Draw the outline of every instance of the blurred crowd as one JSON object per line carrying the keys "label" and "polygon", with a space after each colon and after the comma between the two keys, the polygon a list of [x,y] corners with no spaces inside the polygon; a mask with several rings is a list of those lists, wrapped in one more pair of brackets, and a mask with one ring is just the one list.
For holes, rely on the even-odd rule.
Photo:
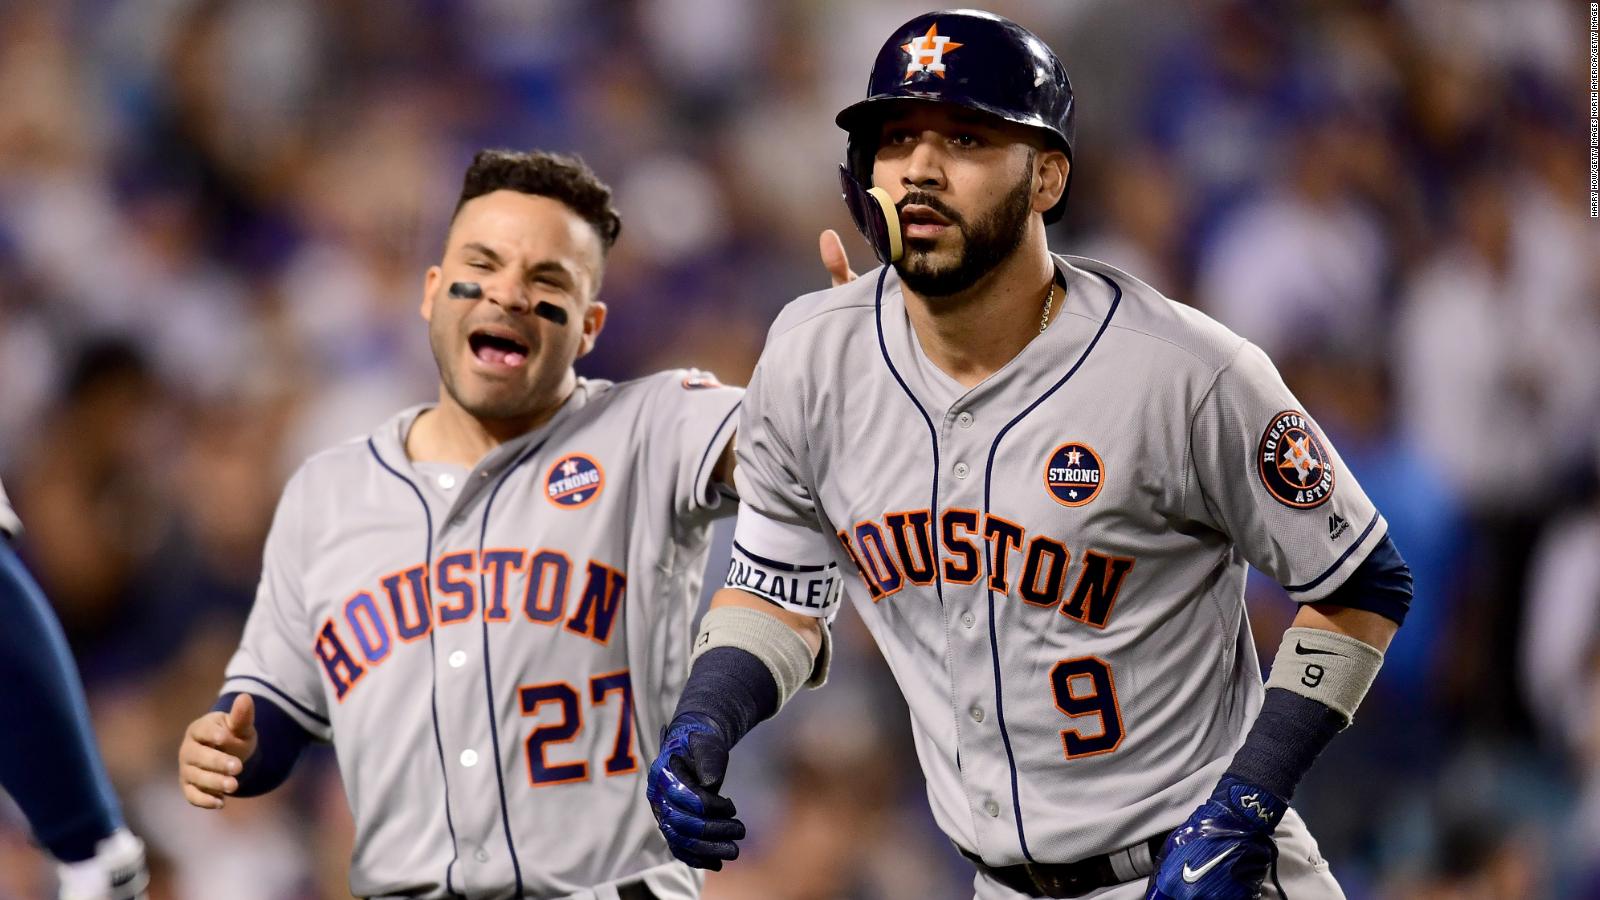
{"label": "blurred crowd", "polygon": [[[578,151],[615,189],[625,225],[602,286],[613,315],[580,375],[619,379],[690,363],[742,384],[779,307],[827,281],[814,249],[822,227],[851,231],[835,185],[843,141],[831,117],[860,94],[879,42],[923,6],[843,0],[62,0],[0,5],[0,10],[0,473],[28,528],[21,550],[57,607],[82,670],[105,756],[134,826],[151,843],[157,900],[346,898],[350,819],[330,753],[308,757],[283,791],[212,813],[187,808],[176,787],[174,753],[185,723],[209,707],[251,601],[277,492],[300,459],[437,393],[418,303],[468,159],[484,145]],[[1021,1],[983,4],[1036,30],[1066,61],[1080,105],[1071,201],[1053,248],[1108,260],[1265,347],[1382,511],[1416,578],[1416,602],[1361,713],[1304,784],[1297,801],[1351,898],[1600,897],[1600,225],[1587,217],[1585,10],[1565,0]],[[745,858],[708,882],[708,898],[953,898],[970,896],[970,870],[932,826],[899,695],[858,620],[844,613],[835,678],[740,746],[729,785],[752,832]],[[0,899],[47,897],[50,875],[13,810],[0,809]],[[1294,606],[1264,578],[1248,596],[1264,660],[1274,651]],[[865,244],[846,234],[858,271],[869,266]]]}

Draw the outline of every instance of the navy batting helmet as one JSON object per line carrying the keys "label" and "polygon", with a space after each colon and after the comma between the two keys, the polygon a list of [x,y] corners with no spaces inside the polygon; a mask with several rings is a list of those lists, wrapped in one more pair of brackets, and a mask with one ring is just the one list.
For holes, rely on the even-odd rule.
{"label": "navy batting helmet", "polygon": [[[1038,129],[1048,146],[1062,150],[1072,160],[1075,103],[1068,75],[1055,53],[1033,33],[1006,18],[980,10],[952,10],[921,15],[899,27],[879,51],[870,74],[867,97],[839,112],[835,123],[849,134],[841,180],[846,202],[857,225],[886,263],[899,256],[899,229],[886,195],[871,196],[872,163],[877,151],[880,126],[888,107],[910,101],[950,104],[983,112],[1012,123]],[[1043,216],[1047,225],[1061,219],[1067,194],[1064,189],[1061,200]],[[888,222],[877,220],[880,209],[888,215]]]}

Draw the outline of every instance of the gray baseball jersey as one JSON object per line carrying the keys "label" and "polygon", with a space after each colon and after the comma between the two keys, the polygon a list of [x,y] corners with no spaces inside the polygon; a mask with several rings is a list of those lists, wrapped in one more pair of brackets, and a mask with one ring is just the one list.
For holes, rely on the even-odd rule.
{"label": "gray baseball jersey", "polygon": [[21,523],[14,511],[5,492],[3,484],[0,484],[0,534],[14,536],[21,532]]}
{"label": "gray baseball jersey", "polygon": [[1263,687],[1242,604],[1248,562],[1280,581],[1301,602],[1323,598],[1349,576],[1387,531],[1382,519],[1263,353],[1215,322],[1107,265],[1078,257],[1057,257],[1066,294],[1056,320],[1001,370],[968,391],[932,365],[918,347],[895,272],[880,269],[842,287],[799,298],[775,322],[742,409],[736,480],[742,497],[729,582],[801,613],[828,615],[826,580],[837,575],[878,643],[906,698],[934,816],[953,841],[993,865],[1072,861],[1121,849],[1180,824],[1211,790],[1259,708]]}
{"label": "gray baseball jersey", "polygon": [[643,796],[643,776],[687,674],[692,628],[713,517],[730,514],[710,476],[733,431],[741,390],[721,386],[703,372],[673,371],[626,383],[584,380],[550,423],[495,449],[474,468],[408,461],[403,440],[423,406],[399,414],[366,437],[309,458],[286,486],[266,546],[262,581],[239,648],[227,667],[224,691],[249,691],[279,704],[313,735],[333,742],[357,828],[350,886],[357,896],[457,897],[594,896],[588,888],[644,876],[658,897],[678,899],[697,896],[701,878],[672,859]]}

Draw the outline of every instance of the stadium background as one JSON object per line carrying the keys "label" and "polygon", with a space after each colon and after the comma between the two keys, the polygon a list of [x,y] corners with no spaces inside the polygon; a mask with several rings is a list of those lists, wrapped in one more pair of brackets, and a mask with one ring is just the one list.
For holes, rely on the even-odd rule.
{"label": "stadium background", "polygon": [[[416,304],[467,160],[482,145],[579,151],[614,188],[626,222],[603,287],[613,318],[581,374],[618,379],[689,363],[742,383],[781,304],[826,282],[813,248],[821,227],[844,231],[859,269],[868,259],[837,198],[835,111],[858,96],[882,36],[922,8],[902,2],[680,0],[588,3],[577,0],[65,0],[0,7],[0,471],[29,529],[23,549],[67,625],[116,786],[152,851],[157,898],[256,900],[344,897],[350,821],[328,752],[305,761],[285,790],[208,815],[187,807],[176,790],[173,753],[185,723],[209,705],[248,608],[276,492],[299,459],[433,393],[435,375]],[[1585,213],[1585,7],[1561,0],[1120,3],[1109,0],[1033,0],[989,4],[1034,29],[1063,55],[1081,103],[1072,200],[1053,247],[1112,261],[1264,345],[1384,511],[1416,577],[1417,601],[1359,718],[1306,781],[1298,801],[1352,898],[1600,897],[1600,231]],[[931,825],[898,694],[853,613],[845,613],[837,675],[736,752],[731,789],[752,828],[744,860],[708,883],[708,898],[953,898],[970,896],[970,871]],[[12,810],[0,814],[0,898],[46,897],[48,872]],[[1265,658],[1293,609],[1272,584],[1256,584],[1249,600]]]}

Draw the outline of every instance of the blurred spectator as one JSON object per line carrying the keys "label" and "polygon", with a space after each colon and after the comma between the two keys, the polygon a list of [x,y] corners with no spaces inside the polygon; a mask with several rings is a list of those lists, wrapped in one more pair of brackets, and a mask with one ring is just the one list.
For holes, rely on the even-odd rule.
{"label": "blurred spectator", "polygon": [[1203,308],[1275,357],[1322,347],[1355,348],[1378,329],[1390,263],[1383,224],[1357,194],[1352,172],[1356,128],[1332,106],[1317,104],[1300,112],[1302,125],[1289,135],[1287,169],[1282,179],[1220,221],[1214,243],[1204,250],[1198,265],[1197,292]]}

